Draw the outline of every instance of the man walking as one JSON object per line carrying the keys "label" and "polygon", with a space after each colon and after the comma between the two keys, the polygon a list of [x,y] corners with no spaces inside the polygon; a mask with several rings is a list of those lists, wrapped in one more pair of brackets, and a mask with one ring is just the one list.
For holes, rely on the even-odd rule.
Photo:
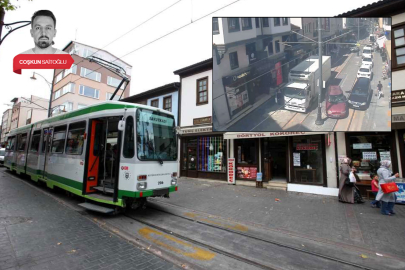
{"label": "man walking", "polygon": [[379,82],[377,86],[378,92],[378,99],[383,96],[382,87],[383,87],[380,81]]}

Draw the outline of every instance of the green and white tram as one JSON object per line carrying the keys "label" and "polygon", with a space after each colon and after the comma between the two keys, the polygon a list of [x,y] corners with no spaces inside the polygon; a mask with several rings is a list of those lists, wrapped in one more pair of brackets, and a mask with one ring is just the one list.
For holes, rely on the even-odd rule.
{"label": "green and white tram", "polygon": [[177,148],[174,116],[169,112],[149,106],[113,101],[107,101],[43,120],[11,131],[7,136],[7,145],[4,165],[18,174],[27,174],[35,181],[44,181],[50,189],[56,186],[75,194],[86,198],[87,203],[79,204],[88,209],[108,213],[123,207],[129,207],[136,208],[145,205],[147,197],[162,196],[169,197],[169,193],[177,190]]}

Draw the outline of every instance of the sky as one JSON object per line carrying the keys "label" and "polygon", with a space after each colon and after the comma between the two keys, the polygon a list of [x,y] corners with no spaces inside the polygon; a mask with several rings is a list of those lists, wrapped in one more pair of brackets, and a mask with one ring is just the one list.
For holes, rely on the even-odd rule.
{"label": "sky", "polygon": [[[174,71],[202,61],[212,57],[212,17],[240,16],[257,17],[332,17],[377,1],[370,0],[342,0],[336,1],[314,0],[297,0],[279,1],[257,0],[130,0],[71,0],[67,1],[43,0],[11,0],[11,3],[19,7],[16,11],[6,11],[4,22],[29,21],[35,11],[43,9],[51,10],[56,18],[56,34],[54,47],[62,49],[72,40],[108,51],[133,66],[132,67],[130,96],[173,82],[180,82],[179,76],[173,74]],[[36,75],[37,80],[30,80],[33,72],[39,73],[52,83],[53,70],[23,70],[21,76],[12,72],[13,57],[35,46],[27,26],[10,34],[0,47],[0,117],[5,110],[11,107],[11,100],[16,97],[29,97],[33,95],[49,99],[50,89],[45,80]],[[137,26],[172,5],[174,5],[138,28]],[[9,31],[3,28],[2,37]],[[109,45],[108,44],[123,35],[120,39]],[[161,37],[177,29],[173,34]],[[159,38],[156,42],[145,45]],[[214,13],[213,12],[225,6],[224,8]],[[198,19],[212,13],[203,19]]]}

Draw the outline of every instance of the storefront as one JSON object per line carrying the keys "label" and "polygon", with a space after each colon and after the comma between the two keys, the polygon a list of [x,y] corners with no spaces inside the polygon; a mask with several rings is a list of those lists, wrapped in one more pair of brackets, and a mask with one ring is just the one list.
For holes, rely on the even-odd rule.
{"label": "storefront", "polygon": [[[287,183],[288,190],[295,191],[329,195],[337,195],[336,167],[336,163],[332,161],[336,158],[335,149],[333,145],[334,141],[329,137],[334,133],[320,132],[277,132],[249,133],[229,132],[224,134],[224,138],[230,140],[230,158],[235,158],[235,166],[236,182],[239,180],[247,180],[256,181],[258,171],[263,174],[262,178],[264,182],[269,182],[274,181]],[[326,162],[328,160],[332,162]]]}
{"label": "storefront", "polygon": [[223,138],[223,133],[218,133],[212,132],[212,127],[210,126],[203,127],[183,128],[179,130],[180,142],[180,177],[202,178],[207,179],[213,179],[226,180],[227,143]]}

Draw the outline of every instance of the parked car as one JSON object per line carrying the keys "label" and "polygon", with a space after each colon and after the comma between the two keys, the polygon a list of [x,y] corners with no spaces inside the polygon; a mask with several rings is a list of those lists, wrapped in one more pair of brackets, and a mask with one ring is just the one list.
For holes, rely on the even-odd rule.
{"label": "parked car", "polygon": [[348,99],[349,107],[356,109],[363,109],[367,108],[371,99],[372,95],[372,91],[369,78],[362,77],[358,78],[357,78],[353,86],[352,90]]}
{"label": "parked car", "polygon": [[366,46],[366,47],[363,48],[362,57],[365,58],[372,58],[372,51],[371,47]]}
{"label": "parked car", "polygon": [[332,85],[331,85],[326,95],[326,112],[328,117],[331,118],[344,118],[348,116],[349,108],[348,109],[347,99],[342,90],[340,86]]}
{"label": "parked car", "polygon": [[362,66],[370,66],[371,70],[373,66],[373,62],[372,58],[363,58],[362,62]]}
{"label": "parked car", "polygon": [[4,165],[4,160],[5,152],[5,148],[0,148],[0,164],[3,165]]}
{"label": "parked car", "polygon": [[362,77],[368,78],[371,79],[373,75],[372,69],[370,65],[362,65],[359,70],[357,74],[357,78]]}
{"label": "parked car", "polygon": [[365,46],[363,49],[364,51],[364,49],[369,50],[371,50],[372,53],[374,51],[373,47],[373,43],[369,43],[371,44]]}
{"label": "parked car", "polygon": [[359,47],[357,46],[353,46],[355,47],[351,47],[350,50],[352,52],[358,52],[359,51]]}

